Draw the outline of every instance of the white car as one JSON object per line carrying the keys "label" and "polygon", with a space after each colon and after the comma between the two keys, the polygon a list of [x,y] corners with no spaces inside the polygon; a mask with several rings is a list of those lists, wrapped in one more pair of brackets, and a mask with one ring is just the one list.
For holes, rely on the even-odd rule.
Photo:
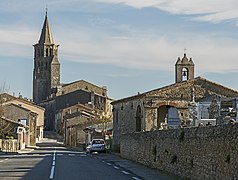
{"label": "white car", "polygon": [[97,152],[101,152],[106,153],[106,149],[105,142],[103,139],[93,139],[86,148],[86,152],[88,153]]}

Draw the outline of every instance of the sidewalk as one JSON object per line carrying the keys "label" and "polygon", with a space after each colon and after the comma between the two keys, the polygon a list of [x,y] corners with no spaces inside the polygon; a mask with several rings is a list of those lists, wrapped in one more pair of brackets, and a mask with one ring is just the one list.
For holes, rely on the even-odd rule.
{"label": "sidewalk", "polygon": [[30,153],[39,147],[35,146],[33,147],[27,147],[24,149],[18,150],[13,152],[7,151],[0,151],[0,155],[8,155],[6,154],[11,155],[23,154]]}
{"label": "sidewalk", "polygon": [[24,149],[18,150],[17,153],[19,154],[23,154],[30,153],[39,147],[35,146],[33,147],[27,147]]}

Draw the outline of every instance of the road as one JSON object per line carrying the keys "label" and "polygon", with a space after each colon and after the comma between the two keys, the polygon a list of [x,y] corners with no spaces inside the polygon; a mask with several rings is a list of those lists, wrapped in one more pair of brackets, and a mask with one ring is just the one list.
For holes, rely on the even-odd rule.
{"label": "road", "polygon": [[46,180],[50,179],[61,180],[109,180],[131,180],[154,179],[169,180],[174,178],[169,176],[134,163],[130,161],[122,159],[118,156],[106,153],[98,154],[87,154],[84,152],[80,152],[64,147],[62,143],[55,140],[46,138],[42,142],[38,144],[39,148],[35,149],[34,151],[21,154],[0,154],[0,179],[3,180],[16,180],[20,179],[27,180]]}

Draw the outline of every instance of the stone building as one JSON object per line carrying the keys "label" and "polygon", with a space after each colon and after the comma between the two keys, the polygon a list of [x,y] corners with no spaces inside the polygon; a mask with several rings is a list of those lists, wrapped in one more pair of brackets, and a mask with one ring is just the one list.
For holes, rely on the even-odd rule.
{"label": "stone building", "polygon": [[58,47],[60,46],[54,43],[48,20],[47,13],[46,14],[45,19],[41,33],[40,38],[37,44],[34,45],[34,60],[33,81],[33,100],[35,103],[39,103],[47,99],[52,96],[54,96],[57,92],[57,88],[59,88],[60,84],[60,64],[58,58]]}
{"label": "stone building", "polygon": [[[109,111],[112,115],[111,109],[112,109],[111,103],[112,100],[107,96],[107,88],[104,86],[100,87],[84,80],[80,80],[75,82],[67,83],[60,83],[60,65],[58,57],[58,45],[54,44],[53,38],[48,20],[47,12],[45,18],[45,19],[39,41],[38,43],[34,45],[34,59],[33,82],[33,101],[46,109],[45,114],[45,128],[49,130],[54,130],[58,132],[65,133],[62,130],[62,125],[64,125],[64,118],[65,114],[61,114],[68,110],[68,109],[72,110],[79,105],[84,106],[90,106],[95,112],[102,111],[107,115]],[[78,119],[78,124],[82,123],[80,117],[74,117]],[[108,103],[110,107],[108,111],[107,107]],[[91,121],[91,126],[93,123]]]}
{"label": "stone building", "polygon": [[21,123],[27,126],[28,127],[27,132],[28,137],[26,137],[27,140],[25,141],[27,146],[35,146],[37,141],[41,140],[43,138],[44,122],[44,108],[38,106],[32,102],[30,102],[27,100],[20,98],[15,97],[10,95],[6,93],[2,93],[4,94],[0,94],[0,99],[2,99],[3,113],[4,111],[3,115],[8,119],[12,120],[17,123]]}
{"label": "stone building", "polygon": [[195,126],[197,121],[203,119],[215,119],[219,118],[220,113],[219,109],[221,101],[238,98],[238,91],[233,90],[216,83],[200,77],[194,78],[194,64],[191,57],[189,61],[185,53],[181,61],[180,57],[175,64],[175,81],[176,83],[133,96],[125,98],[112,102],[113,108],[113,146],[115,150],[120,150],[120,138],[122,134],[144,131],[151,131],[159,129],[167,129],[170,124],[172,128],[175,124],[178,127],[184,127]]}

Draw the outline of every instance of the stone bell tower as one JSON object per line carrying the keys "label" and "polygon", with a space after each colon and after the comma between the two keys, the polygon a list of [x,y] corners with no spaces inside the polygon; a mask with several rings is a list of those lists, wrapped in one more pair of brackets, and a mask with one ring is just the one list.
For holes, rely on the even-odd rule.
{"label": "stone bell tower", "polygon": [[175,79],[176,83],[183,81],[190,80],[188,79],[193,79],[194,77],[194,64],[191,57],[188,61],[188,59],[186,55],[186,53],[184,53],[184,56],[181,60],[180,57],[178,59],[175,65]]}
{"label": "stone bell tower", "polygon": [[60,85],[60,64],[58,58],[58,45],[54,43],[49,24],[48,20],[47,11],[46,12],[45,19],[41,33],[40,38],[37,44],[33,45],[34,47],[34,60],[33,81],[33,100],[35,103],[39,103],[53,96],[57,93],[57,89]]}

